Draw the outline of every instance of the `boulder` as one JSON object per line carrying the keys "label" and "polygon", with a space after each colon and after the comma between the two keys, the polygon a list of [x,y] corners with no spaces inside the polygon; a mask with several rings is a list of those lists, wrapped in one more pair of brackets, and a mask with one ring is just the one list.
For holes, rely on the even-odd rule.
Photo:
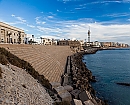
{"label": "boulder", "polygon": [[92,99],[92,98],[89,92],[88,91],[84,91],[79,94],[79,98],[82,102],[87,101]]}
{"label": "boulder", "polygon": [[55,88],[60,86],[62,85],[58,82],[52,82],[50,83],[52,86],[52,88]]}
{"label": "boulder", "polygon": [[63,93],[57,94],[61,97],[62,101],[66,101],[71,102],[72,100],[71,94],[67,91],[66,91]]}
{"label": "boulder", "polygon": [[81,101],[82,100],[73,99],[73,101],[74,105],[83,105]]}
{"label": "boulder", "polygon": [[58,93],[58,94],[63,93],[66,91],[64,87],[62,86],[60,86],[53,89]]}
{"label": "boulder", "polygon": [[96,105],[94,104],[93,104],[91,100],[87,100],[89,101],[85,101],[84,104],[87,105]]}
{"label": "boulder", "polygon": [[64,86],[64,88],[69,92],[71,92],[73,89],[73,87],[69,85]]}
{"label": "boulder", "polygon": [[62,100],[63,101],[69,101],[69,103],[72,99],[71,95],[63,86],[59,86],[59,87],[54,88],[57,93]]}
{"label": "boulder", "polygon": [[81,92],[81,90],[76,89],[70,92],[73,97],[77,99],[78,99],[78,96]]}

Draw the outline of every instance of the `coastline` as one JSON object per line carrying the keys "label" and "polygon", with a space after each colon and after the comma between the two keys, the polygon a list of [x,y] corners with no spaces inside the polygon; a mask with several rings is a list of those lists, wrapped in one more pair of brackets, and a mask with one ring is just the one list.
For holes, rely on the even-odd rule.
{"label": "coastline", "polygon": [[75,105],[79,105],[75,103],[79,102],[83,104],[80,105],[84,104],[87,105],[87,103],[89,104],[91,103],[93,105],[108,105],[108,103],[107,103],[103,100],[102,100],[97,97],[96,98],[96,93],[94,89],[91,85],[90,82],[96,82],[95,77],[96,76],[93,76],[91,71],[86,67],[85,63],[83,63],[82,58],[83,60],[83,55],[88,54],[94,54],[99,50],[96,48],[93,48],[89,49],[85,50],[87,51],[78,52],[70,56],[68,56],[68,61],[66,66],[67,66],[65,71],[64,74],[64,78],[62,84],[64,86],[68,85],[73,87],[73,91],[70,92],[71,96],[72,95],[73,102]]}

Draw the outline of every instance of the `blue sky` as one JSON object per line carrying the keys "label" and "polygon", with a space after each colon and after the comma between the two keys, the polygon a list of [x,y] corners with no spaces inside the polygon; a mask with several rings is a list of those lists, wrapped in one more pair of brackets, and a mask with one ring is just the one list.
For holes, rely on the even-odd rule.
{"label": "blue sky", "polygon": [[13,26],[20,28],[24,30],[26,34],[33,35],[31,34],[35,35],[36,40],[37,39],[41,37],[50,37],[57,38],[62,39],[60,38],[70,39],[75,38],[79,40],[82,40],[87,39],[87,32],[90,26],[91,32],[91,41],[112,41],[117,42],[126,43],[130,44],[130,0],[0,0],[0,21],[5,22]]}

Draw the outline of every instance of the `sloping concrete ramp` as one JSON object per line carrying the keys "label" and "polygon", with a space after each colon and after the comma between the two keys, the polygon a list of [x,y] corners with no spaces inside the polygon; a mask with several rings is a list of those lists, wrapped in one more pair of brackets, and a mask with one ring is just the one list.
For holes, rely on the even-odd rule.
{"label": "sloping concrete ramp", "polygon": [[61,75],[63,74],[66,63],[67,56],[72,55],[73,53],[70,48],[69,46],[52,46],[36,45],[23,45],[7,44],[0,44],[0,47],[4,47],[5,48],[12,53],[22,59],[28,62],[33,66],[35,70],[39,72],[39,74],[41,74],[45,76],[50,82],[60,82],[61,80]]}

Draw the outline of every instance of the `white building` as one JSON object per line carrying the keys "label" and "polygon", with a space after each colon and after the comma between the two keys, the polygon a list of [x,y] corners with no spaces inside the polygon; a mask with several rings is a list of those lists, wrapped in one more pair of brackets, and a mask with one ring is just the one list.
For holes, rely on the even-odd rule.
{"label": "white building", "polygon": [[101,43],[97,41],[96,41],[95,42],[94,41],[92,45],[94,46],[92,47],[101,47]]}

